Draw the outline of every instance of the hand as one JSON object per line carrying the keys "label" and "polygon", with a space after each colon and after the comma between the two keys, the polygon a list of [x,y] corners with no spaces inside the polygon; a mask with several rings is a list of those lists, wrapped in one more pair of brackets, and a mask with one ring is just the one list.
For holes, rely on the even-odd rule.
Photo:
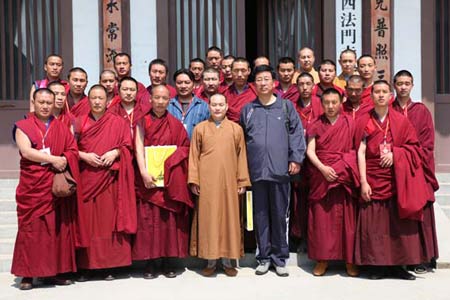
{"label": "hand", "polygon": [[328,182],[333,182],[337,180],[338,176],[333,168],[329,166],[324,166],[322,170],[320,170],[324,177]]}
{"label": "hand", "polygon": [[198,196],[199,196],[200,192],[200,188],[199,185],[192,183],[191,185],[190,183],[190,188],[193,194],[194,194]]}
{"label": "hand", "polygon": [[145,188],[149,189],[157,187],[156,186],[156,178],[153,176],[147,173],[143,173],[145,174],[141,174]]}
{"label": "hand", "polygon": [[66,169],[67,163],[67,159],[63,156],[53,156],[52,163],[53,168],[60,172],[64,171]]}
{"label": "hand", "polygon": [[300,171],[300,164],[296,162],[289,162],[289,174],[291,175],[295,175],[299,173]]}
{"label": "hand", "polygon": [[389,153],[381,155],[380,166],[383,168],[388,168],[392,166],[393,164],[393,154],[394,153],[390,152]]}
{"label": "hand", "polygon": [[364,201],[368,202],[372,200],[371,199],[372,191],[370,186],[366,181],[365,183],[361,183],[361,195]]}
{"label": "hand", "polygon": [[107,152],[103,154],[100,158],[102,160],[102,164],[104,167],[108,167],[112,165],[115,160],[118,156],[118,151],[115,149],[112,150]]}
{"label": "hand", "polygon": [[245,193],[246,192],[246,188],[245,187],[242,187],[238,188],[238,195],[241,195]]}
{"label": "hand", "polygon": [[95,153],[86,153],[86,154],[84,157],[84,161],[91,166],[96,168],[104,166],[103,165],[103,161],[102,161],[100,156]]}

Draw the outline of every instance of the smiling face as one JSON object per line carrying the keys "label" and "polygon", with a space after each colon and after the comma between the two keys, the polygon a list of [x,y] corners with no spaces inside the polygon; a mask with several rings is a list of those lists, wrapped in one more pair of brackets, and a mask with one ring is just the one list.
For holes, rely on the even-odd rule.
{"label": "smiling face", "polygon": [[65,103],[66,99],[66,94],[65,87],[61,84],[52,84],[49,88],[55,95],[55,101],[54,106],[56,109],[60,109],[64,108]]}
{"label": "smiling face", "polygon": [[70,73],[68,81],[69,81],[70,90],[71,94],[76,95],[80,95],[84,93],[86,87],[88,82],[87,80],[87,76],[84,72],[80,71],[74,71]]}
{"label": "smiling face", "polygon": [[214,121],[219,122],[223,120],[225,118],[228,107],[225,96],[218,94],[216,94],[211,97],[209,105],[209,109],[210,113],[211,116]]}
{"label": "smiling face", "polygon": [[193,89],[193,82],[189,77],[187,74],[181,73],[176,78],[175,85],[178,96],[182,98],[186,98],[191,97]]}

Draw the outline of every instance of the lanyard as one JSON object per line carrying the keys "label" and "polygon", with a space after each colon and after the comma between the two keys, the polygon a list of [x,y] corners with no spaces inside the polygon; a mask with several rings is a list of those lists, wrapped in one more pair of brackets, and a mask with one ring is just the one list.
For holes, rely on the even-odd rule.
{"label": "lanyard", "polygon": [[[384,131],[384,144],[386,144],[388,129],[389,131],[389,119],[387,120],[386,129]],[[372,117],[372,122],[377,126],[379,130],[383,132],[383,130],[376,120]]]}
{"label": "lanyard", "polygon": [[41,130],[37,124],[34,125],[37,127],[37,128],[42,140],[42,145],[43,145],[42,147],[43,149],[46,148],[45,145],[45,140],[47,136],[48,132],[49,132],[52,125],[53,124],[49,118],[48,123],[48,127],[46,124],[46,130],[44,135]]}

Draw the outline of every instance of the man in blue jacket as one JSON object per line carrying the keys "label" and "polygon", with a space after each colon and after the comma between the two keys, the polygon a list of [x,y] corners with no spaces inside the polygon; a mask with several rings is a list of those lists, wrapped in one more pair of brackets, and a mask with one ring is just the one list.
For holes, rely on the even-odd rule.
{"label": "man in blue jacket", "polygon": [[253,199],[254,219],[258,249],[256,257],[259,263],[255,273],[261,275],[267,273],[272,263],[278,276],[289,276],[285,261],[289,258],[289,249],[287,239],[287,219],[289,211],[290,176],[300,173],[300,165],[303,160],[306,146],[304,140],[302,124],[291,102],[277,97],[273,94],[274,78],[272,68],[265,65],[255,68],[255,84],[257,92],[257,98],[245,106],[240,115],[240,122],[244,130],[246,140],[248,163],[252,185]]}
{"label": "man in blue jacket", "polygon": [[176,71],[173,77],[177,93],[177,96],[171,99],[168,108],[169,113],[171,114],[182,122],[187,132],[190,140],[192,135],[193,129],[197,124],[205,120],[209,119],[210,115],[208,105],[206,102],[193,95],[194,77],[192,72],[186,69],[181,69]]}

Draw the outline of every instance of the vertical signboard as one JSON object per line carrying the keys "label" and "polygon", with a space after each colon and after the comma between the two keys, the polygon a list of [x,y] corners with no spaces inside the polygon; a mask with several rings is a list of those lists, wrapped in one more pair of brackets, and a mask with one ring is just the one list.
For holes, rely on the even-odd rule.
{"label": "vertical signboard", "polygon": [[392,50],[391,45],[391,29],[392,25],[391,20],[391,0],[371,0],[371,55],[375,58],[377,66],[377,79],[384,79],[390,81],[391,77],[391,54]]}
{"label": "vertical signboard", "polygon": [[103,51],[102,55],[103,67],[105,69],[113,69],[113,59],[116,54],[122,52],[122,0],[103,0],[102,10],[103,22]]}

